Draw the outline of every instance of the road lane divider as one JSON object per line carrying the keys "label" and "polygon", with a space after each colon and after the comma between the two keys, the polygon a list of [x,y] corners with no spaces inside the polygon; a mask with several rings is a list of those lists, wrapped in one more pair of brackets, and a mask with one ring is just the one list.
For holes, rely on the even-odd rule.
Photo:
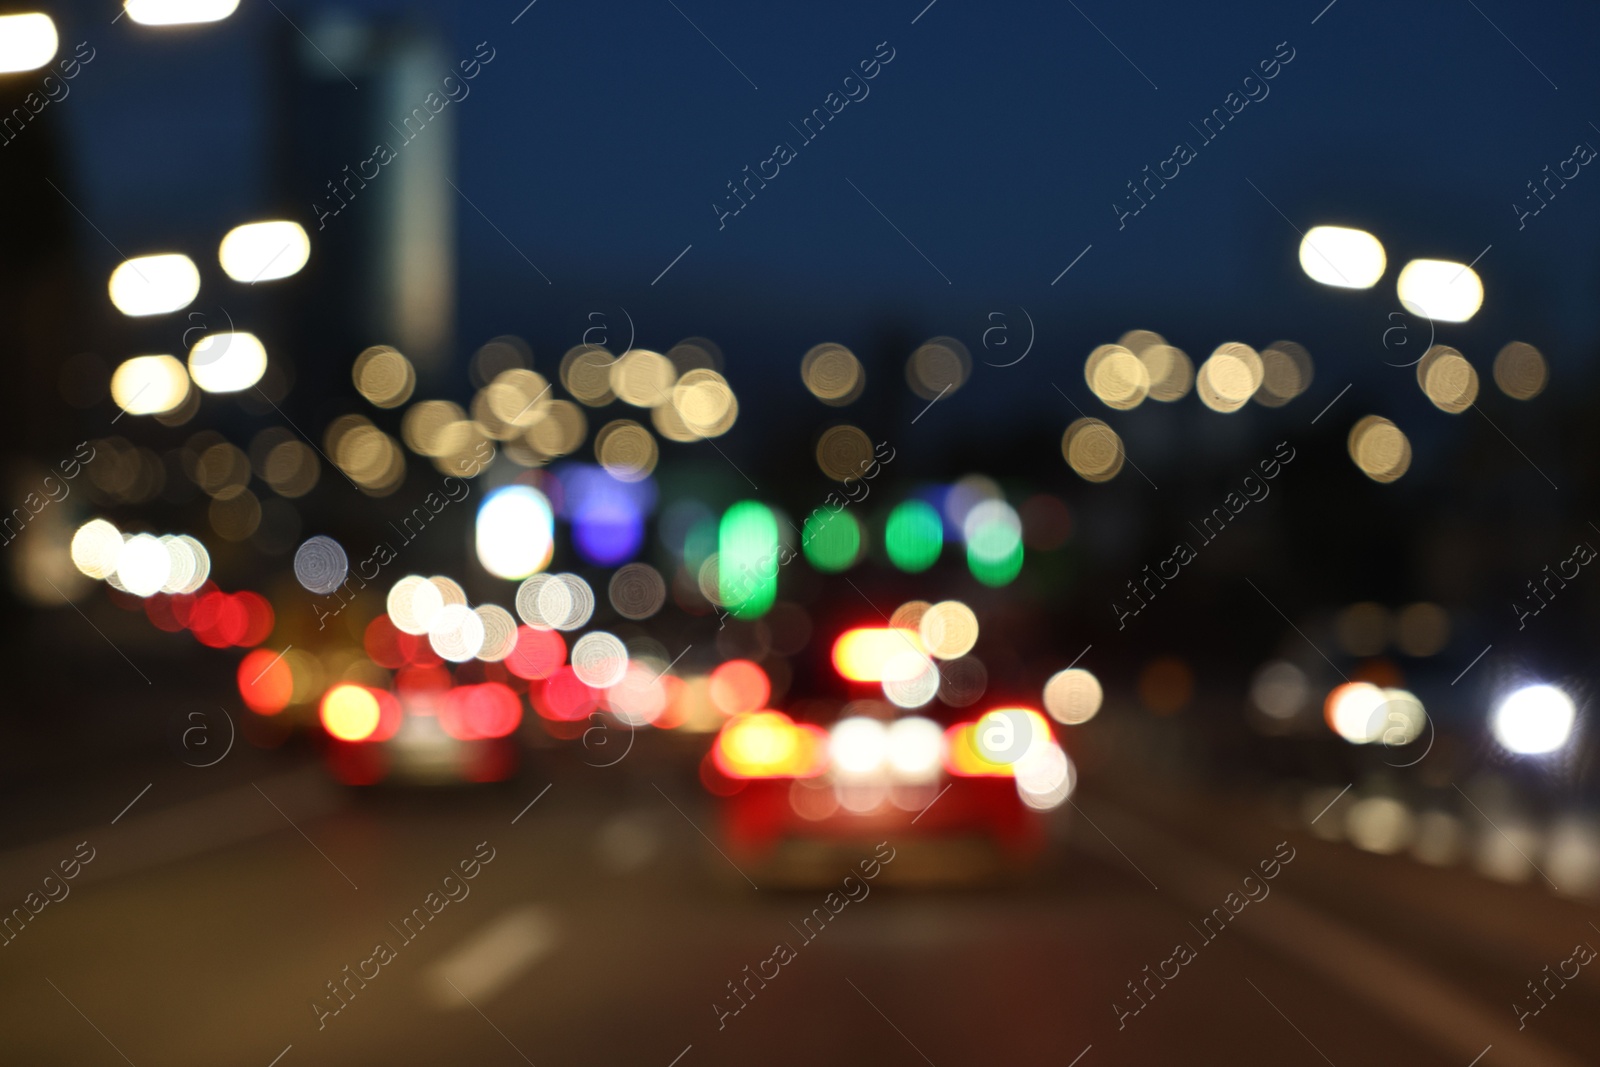
{"label": "road lane divider", "polygon": [[465,1009],[494,996],[540,959],[549,954],[559,941],[559,923],[548,909],[532,904],[513,909],[482,928],[429,968],[423,979],[424,994],[436,1007],[446,1010]]}

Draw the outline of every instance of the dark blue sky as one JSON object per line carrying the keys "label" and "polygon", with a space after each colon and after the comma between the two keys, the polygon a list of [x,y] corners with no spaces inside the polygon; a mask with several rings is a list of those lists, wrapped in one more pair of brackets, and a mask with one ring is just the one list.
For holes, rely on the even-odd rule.
{"label": "dark blue sky", "polygon": [[[768,372],[795,389],[798,355],[821,339],[865,346],[887,321],[919,336],[952,332],[977,348],[989,312],[1027,309],[1039,331],[1030,361],[988,385],[1014,403],[1042,402],[1050,379],[1082,392],[1081,361],[1090,348],[1136,326],[1156,329],[1201,358],[1223,340],[1300,339],[1326,375],[1385,381],[1381,345],[1399,266],[1416,256],[1478,261],[1488,296],[1476,320],[1440,334],[1485,370],[1496,348],[1514,336],[1540,344],[1563,377],[1588,362],[1594,343],[1600,177],[1584,172],[1520,233],[1511,204],[1583,139],[1600,145],[1593,50],[1600,14],[1592,4],[1557,3],[1538,13],[1499,1],[1376,5],[1359,0],[1227,5],[936,3],[776,3],[759,6],[689,0],[594,4],[539,0],[511,25],[523,2],[476,4],[267,5],[244,0],[238,15],[217,26],[158,33],[82,3],[58,15],[65,43],[87,38],[100,50],[60,109],[85,210],[127,251],[174,243],[208,256],[219,233],[287,196],[309,223],[317,188],[284,188],[271,157],[275,88],[295,25],[336,53],[331,14],[340,10],[434,26],[453,60],[487,40],[497,56],[458,105],[458,183],[491,221],[458,202],[460,358],[493,333],[519,332],[546,361],[574,342],[590,309],[628,307],[647,346],[705,333],[724,344],[739,387]],[[1298,271],[1296,230],[1327,221],[1360,225],[1380,235],[1391,259],[1384,281],[1364,294],[1321,288]],[[811,144],[792,129],[883,42],[895,57]],[[1113,208],[1129,181],[1168,157],[1183,140],[1198,156],[1123,229]],[[1293,58],[1211,144],[1192,129],[1265,61],[1293,49]],[[722,230],[712,205],[727,198],[726,182],[769,157],[785,141],[798,155]],[[84,229],[84,256],[109,270],[115,253]],[[328,91],[357,92],[326,70]]]}

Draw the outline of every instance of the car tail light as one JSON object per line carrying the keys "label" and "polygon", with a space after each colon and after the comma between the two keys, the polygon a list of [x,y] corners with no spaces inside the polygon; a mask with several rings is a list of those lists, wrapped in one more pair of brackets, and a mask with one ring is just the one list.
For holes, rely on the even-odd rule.
{"label": "car tail light", "polygon": [[489,682],[476,685],[456,686],[445,695],[439,716],[440,725],[448,736],[460,740],[482,740],[508,736],[516,730],[522,719],[521,700],[514,691],[501,683]]}
{"label": "car tail light", "polygon": [[945,768],[951,775],[966,777],[1015,777],[1017,764],[1026,760],[1031,754],[1056,745],[1048,722],[1043,715],[1031,708],[994,708],[976,720],[954,725],[945,734]]}
{"label": "car tail light", "polygon": [[334,686],[325,694],[320,706],[320,720],[329,734],[342,741],[362,741],[371,736],[378,726],[380,715],[378,703],[374,695],[364,687],[351,684]]}
{"label": "car tail light", "polygon": [[324,695],[319,708],[319,718],[325,730],[337,740],[348,742],[377,741],[387,740],[398,730],[402,713],[398,699],[388,691],[347,683],[331,687]]}
{"label": "car tail light", "polygon": [[832,659],[835,668],[843,678],[856,682],[881,682],[887,679],[903,678],[928,657],[916,631],[892,627],[851,629],[840,635],[833,646]]}
{"label": "car tail light", "polygon": [[257,649],[245,655],[237,670],[237,683],[243,701],[253,712],[270,716],[281,711],[292,702],[295,681],[290,663],[285,658],[285,652],[274,653],[267,649]]}
{"label": "car tail light", "polygon": [[735,715],[722,729],[713,748],[713,759],[717,769],[730,778],[813,777],[822,773],[827,767],[827,735],[817,727],[794,723],[788,716],[775,710]]}
{"label": "car tail light", "polygon": [[973,740],[973,735],[977,726],[976,721],[952,725],[945,733],[945,769],[951,776],[968,777],[1009,777],[1014,774],[1010,765],[990,762],[981,755]]}

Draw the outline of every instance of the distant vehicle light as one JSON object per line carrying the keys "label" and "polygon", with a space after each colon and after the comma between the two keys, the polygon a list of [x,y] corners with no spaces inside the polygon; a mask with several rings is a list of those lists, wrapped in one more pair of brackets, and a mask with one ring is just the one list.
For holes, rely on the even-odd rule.
{"label": "distant vehicle light", "polygon": [[[950,600],[931,605],[923,614],[919,624],[919,635],[928,652],[941,659],[950,660],[966,655],[976,644],[979,634],[978,620],[972,609],[960,601]],[[973,515],[980,509],[975,508]]]}
{"label": "distant vehicle light", "polygon": [[787,715],[773,710],[738,715],[731,719],[719,734],[712,750],[713,761],[717,769],[730,778],[739,779],[775,777],[813,777],[822,773],[827,764],[826,736],[816,727],[794,723]]}
{"label": "distant vehicle light", "polygon": [[562,666],[553,671],[537,695],[534,708],[544,717],[559,722],[575,722],[585,718],[598,707],[600,694],[582,681],[571,666]]}
{"label": "distant vehicle light", "polygon": [[132,21],[143,25],[162,26],[208,23],[222,20],[232,14],[238,7],[238,0],[125,0],[124,7]]}
{"label": "distant vehicle light", "polygon": [[1251,698],[1257,708],[1271,719],[1282,722],[1292,719],[1306,703],[1310,690],[1304,672],[1294,664],[1283,660],[1276,660],[1263,665],[1257,672],[1251,684]]}
{"label": "distant vehicle light", "polygon": [[1427,724],[1427,714],[1419,698],[1409,691],[1396,688],[1387,688],[1383,690],[1384,700],[1381,719],[1372,727],[1376,739],[1390,747],[1409,744],[1421,736]]}
{"label": "distant vehicle light", "polygon": [[250,615],[244,602],[232,595],[213,588],[200,595],[189,614],[187,625],[197,640],[208,647],[223,648],[238,644],[244,639],[250,628]]}
{"label": "distant vehicle light", "polygon": [[[195,580],[201,568],[201,560],[204,550],[198,541],[186,536],[164,535],[159,539],[167,548],[171,561],[168,579],[160,589],[160,593],[171,594],[191,592],[204,582],[204,577]],[[209,559],[207,555],[204,567],[209,574]]]}
{"label": "distant vehicle light", "polygon": [[1096,676],[1085,668],[1069,668],[1052,675],[1045,685],[1042,695],[1045,708],[1053,719],[1067,725],[1077,725],[1089,721],[1099,712],[1103,699],[1103,689]]}
{"label": "distant vehicle light", "polygon": [[629,726],[660,724],[662,718],[668,711],[670,694],[658,667],[652,662],[643,663],[630,661],[621,679],[605,689],[604,704],[614,716]]}
{"label": "distant vehicle light", "polygon": [[0,17],[0,73],[7,73],[34,70],[50,62],[57,53],[58,37],[54,22],[48,15],[40,13],[27,13]]}
{"label": "distant vehicle light", "polygon": [[553,553],[554,516],[549,500],[539,489],[524,485],[511,485],[490,493],[479,509],[476,524],[476,550],[479,561],[488,572],[496,577],[511,580],[525,579],[549,564]]}
{"label": "distant vehicle light", "polygon": [[275,615],[269,601],[259,594],[245,589],[233,595],[232,599],[242,611],[245,619],[240,635],[235,639],[234,643],[241,646],[253,646],[265,641],[272,631],[275,621]]}
{"label": "distant vehicle light", "polygon": [[1014,765],[1043,747],[1053,743],[1053,735],[1048,720],[1037,710],[1024,707],[1005,707],[993,709],[980,716],[975,726],[972,741],[981,757],[989,762]]}
{"label": "distant vehicle light", "polygon": [[380,710],[377,697],[365,687],[353,684],[342,684],[334,687],[325,694],[320,707],[320,721],[329,734],[338,740],[352,742],[370,739],[379,726]]}
{"label": "distant vehicle light", "polygon": [[115,525],[106,520],[97,518],[86,523],[77,530],[70,545],[70,553],[74,564],[82,574],[94,579],[103,580],[115,574],[124,543],[121,533]]}
{"label": "distant vehicle light", "polygon": [[1369,682],[1347,682],[1330,691],[1325,703],[1325,718],[1331,729],[1348,742],[1355,744],[1365,744],[1377,739],[1384,730],[1382,711],[1387,699],[1383,690]]}
{"label": "distant vehicle light", "polygon": [[140,534],[126,541],[118,558],[116,575],[128,592],[140,597],[147,597],[159,592],[170,576],[172,559],[166,547],[157,537],[147,534]]}
{"label": "distant vehicle light", "polygon": [[108,283],[108,291],[113,305],[124,314],[134,318],[173,312],[189,305],[199,293],[200,279],[196,266],[187,255],[173,253],[134,257],[124,261],[113,270]]}
{"label": "distant vehicle light", "polygon": [[928,781],[937,777],[944,754],[944,731],[936,722],[921,716],[912,716],[895,721],[888,730],[888,763],[895,776],[903,780],[915,782]]}
{"label": "distant vehicle light", "polygon": [[505,661],[506,669],[518,677],[529,680],[545,680],[565,663],[567,651],[564,639],[554,630],[540,630],[524,625],[517,628],[516,644]]}
{"label": "distant vehicle light", "polygon": [[284,278],[298,273],[308,261],[310,250],[310,239],[303,227],[294,221],[277,220],[245,224],[234,228],[223,239],[219,247],[219,262],[231,279],[248,284]]}
{"label": "distant vehicle light", "polygon": [[771,695],[771,683],[765,671],[757,664],[749,660],[738,659],[724,662],[712,671],[708,680],[708,693],[711,703],[724,714],[729,716],[745,712],[753,712],[765,707]]}
{"label": "distant vehicle light", "polygon": [[428,637],[431,649],[443,659],[458,663],[463,663],[476,657],[483,645],[485,634],[482,619],[470,608],[463,604],[446,604],[429,619]]}
{"label": "distant vehicle light", "polygon": [[1313,280],[1329,286],[1358,289],[1371,288],[1382,276],[1386,268],[1386,256],[1382,244],[1374,235],[1359,229],[1335,226],[1316,226],[1304,235],[1299,250],[1299,261],[1303,271]]}
{"label": "distant vehicle light", "polygon": [[386,600],[387,614],[398,631],[417,636],[427,636],[433,616],[444,608],[444,601],[439,588],[422,576],[413,574],[401,578],[391,587]]}
{"label": "distant vehicle light", "polygon": [[[377,702],[379,710],[378,724],[366,740],[370,742],[386,741],[394,737],[399,731],[404,715],[400,701],[396,694],[384,689],[368,689]],[[299,654],[291,651],[291,657]]]}
{"label": "distant vehicle light", "polygon": [[517,640],[517,620],[505,609],[495,604],[484,604],[473,609],[484,631],[485,636],[476,658],[485,662],[503,662],[514,650]]}
{"label": "distant vehicle light", "polygon": [[1574,726],[1576,711],[1573,701],[1565,692],[1554,686],[1542,684],[1523,687],[1508,695],[1495,710],[1492,721],[1492,728],[1498,742],[1510,752],[1523,755],[1533,755],[1553,752],[1566,744]]}
{"label": "distant vehicle light", "polygon": [[910,661],[899,658],[909,651],[925,659],[926,652],[916,631],[891,627],[864,627],[845,631],[835,642],[832,653],[832,662],[842,677],[854,682],[881,682],[895,673],[896,663],[905,664]]}
{"label": "distant vehicle light", "polygon": [[294,689],[293,672],[283,653],[258,648],[246,655],[237,669],[237,681],[242,700],[253,711],[263,715],[275,715],[291,703]]}
{"label": "distant vehicle light", "polygon": [[1437,322],[1466,322],[1481,308],[1484,293],[1481,280],[1469,265],[1451,261],[1418,259],[1410,261],[1401,271],[1397,281],[1397,292],[1402,305],[1410,312]]}
{"label": "distant vehicle light", "polygon": [[1016,788],[1019,796],[1028,807],[1038,811],[1049,811],[1065,802],[1075,786],[1076,774],[1071,762],[1058,745],[1050,744],[1037,747],[1015,765]]}
{"label": "distant vehicle light", "polygon": [[1036,758],[1040,749],[1056,745],[1047,718],[1032,708],[1010,707],[989,710],[976,721],[956,724],[945,732],[945,768],[951,774],[957,776],[993,776],[1014,777],[1030,757]]}
{"label": "distant vehicle light", "polygon": [[837,774],[854,775],[867,775],[880,769],[889,755],[890,745],[889,732],[881,721],[861,716],[851,716],[837,722],[829,732],[829,755]]}
{"label": "distant vehicle light", "polygon": [[267,368],[267,352],[256,335],[246,332],[221,332],[206,335],[191,348],[188,361],[190,376],[201,389],[210,393],[226,393],[242,391],[258,383]]}
{"label": "distant vehicle light", "polygon": [[945,731],[945,770],[954,777],[1014,777],[1012,765],[991,762],[983,757],[974,741],[977,722],[964,722],[952,726]]}
{"label": "distant vehicle light", "polygon": [[933,660],[908,646],[884,664],[882,670],[882,690],[886,699],[901,708],[912,709],[926,705],[937,695],[941,682],[941,674]]}
{"label": "distant vehicle light", "polygon": [[111,393],[113,401],[125,412],[136,415],[162,414],[180,407],[188,397],[190,384],[182,363],[170,355],[143,355],[133,357],[120,364],[112,376]]}
{"label": "distant vehicle light", "polygon": [[446,693],[439,712],[440,725],[447,735],[459,740],[480,740],[506,737],[515,731],[522,721],[522,703],[516,693],[501,683],[490,682],[481,684],[455,687]]}
{"label": "distant vehicle light", "polygon": [[1365,744],[1378,741],[1389,747],[1409,744],[1420,736],[1427,724],[1427,714],[1420,700],[1411,692],[1396,688],[1381,688],[1366,682],[1351,682],[1340,685],[1329,693],[1325,706],[1325,716],[1330,727],[1344,739],[1354,744]]}
{"label": "distant vehicle light", "polygon": [[580,680],[592,689],[603,690],[622,682],[630,663],[627,648],[619,638],[605,631],[591,631],[578,639],[571,649],[571,665]]}

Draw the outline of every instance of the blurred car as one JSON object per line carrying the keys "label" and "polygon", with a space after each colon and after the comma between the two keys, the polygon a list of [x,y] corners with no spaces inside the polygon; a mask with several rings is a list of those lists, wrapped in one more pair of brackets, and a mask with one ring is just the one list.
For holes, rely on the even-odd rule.
{"label": "blurred car", "polygon": [[[1036,709],[998,705],[947,724],[878,698],[849,701],[827,722],[797,721],[785,712],[767,709],[733,715],[718,733],[701,771],[708,789],[723,797],[723,834],[732,859],[773,883],[811,884],[836,878],[836,873],[887,840],[897,852],[890,881],[948,883],[984,881],[1027,870],[1042,853],[1047,839],[1044,814],[1064,803],[1076,775],[1047,718]],[[850,682],[889,681],[889,691],[910,672],[939,669],[914,640],[914,632],[885,628],[841,634],[846,662],[835,644],[835,669]],[[877,666],[849,659],[852,644]]]}
{"label": "blurred car", "polygon": [[514,734],[522,719],[522,698],[507,685],[493,681],[476,684],[450,684],[442,670],[439,685],[425,685],[409,679],[398,691],[344,682],[329,689],[321,701],[319,717],[327,736],[325,758],[334,777],[348,785],[470,783],[500,781],[512,776],[520,765],[520,753]]}

